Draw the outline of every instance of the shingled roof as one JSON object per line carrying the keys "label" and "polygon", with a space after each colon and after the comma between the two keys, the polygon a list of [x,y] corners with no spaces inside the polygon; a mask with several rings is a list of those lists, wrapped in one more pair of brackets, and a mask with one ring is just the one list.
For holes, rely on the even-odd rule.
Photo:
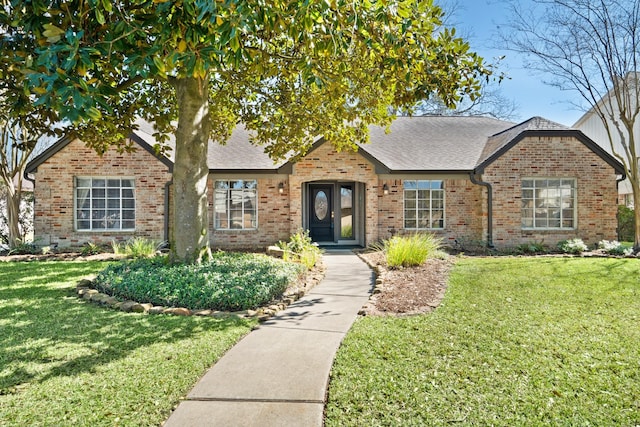
{"label": "shingled roof", "polygon": [[[608,162],[619,173],[625,173],[622,165],[581,132],[540,117],[535,117],[518,124],[486,117],[436,116],[419,117],[399,117],[394,120],[388,134],[383,127],[371,126],[370,131],[370,144],[359,144],[359,149],[363,156],[374,163],[377,173],[480,173],[492,162],[526,136],[574,136]],[[265,152],[263,147],[252,144],[250,132],[241,124],[236,127],[228,141],[224,145],[211,141],[208,154],[208,165],[211,172],[218,173],[248,172],[259,173],[288,172],[288,167],[294,163],[285,161],[273,162]],[[138,128],[131,137],[146,150],[154,152],[153,147],[157,142],[153,136],[153,124],[138,120]],[[70,137],[62,139],[31,162],[27,168],[27,173],[32,173],[41,163],[70,142]],[[161,160],[171,167],[173,163],[175,141],[172,134],[167,144],[170,148]],[[315,146],[328,142],[319,138]]]}
{"label": "shingled roof", "polygon": [[359,147],[385,166],[391,172],[407,172],[428,171],[453,172],[470,171],[477,165],[486,143],[488,137],[513,126],[513,123],[486,117],[426,116],[422,117],[399,117],[392,123],[389,134],[382,127],[370,127],[370,143]]}

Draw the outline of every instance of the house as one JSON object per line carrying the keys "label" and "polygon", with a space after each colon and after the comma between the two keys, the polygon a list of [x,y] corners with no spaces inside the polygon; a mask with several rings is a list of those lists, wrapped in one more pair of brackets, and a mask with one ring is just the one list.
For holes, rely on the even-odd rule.
{"label": "house", "polygon": [[[617,181],[625,177],[622,165],[581,132],[538,117],[516,124],[485,117],[454,117],[432,116],[412,118],[400,117],[393,122],[390,134],[377,127],[371,127],[371,143],[359,146],[358,152],[336,152],[330,142],[320,138],[301,160],[273,163],[260,147],[250,144],[248,132],[239,125],[226,145],[210,144],[208,163],[210,170],[208,186],[211,243],[214,248],[261,248],[287,238],[300,228],[308,229],[313,239],[323,245],[365,246],[399,233],[426,231],[440,235],[449,246],[457,242],[483,242],[503,248],[538,240],[550,245],[567,238],[580,237],[589,243],[616,238]],[[75,247],[89,241],[106,243],[136,236],[171,240],[170,220],[172,156],[155,156],[152,126],[143,123],[130,137],[140,148],[133,153],[121,154],[112,149],[100,157],[74,137],[63,138],[30,163],[26,173],[35,180],[35,234],[41,243]]]}
{"label": "house", "polygon": [[[573,128],[580,130],[592,140],[602,147],[607,153],[612,154],[614,153],[608,134],[600,116],[591,108],[582,116],[578,120],[573,126]],[[620,196],[620,203],[629,206],[633,206],[633,197],[631,185],[628,179],[621,181],[618,188]],[[624,156],[625,150],[622,144],[620,134],[609,119],[611,130],[611,137],[613,141],[613,148],[615,148],[615,152]],[[605,107],[601,107],[611,109],[613,116],[619,115],[617,104],[613,100]],[[633,133],[634,132],[636,143],[640,140],[640,120],[636,120]],[[628,135],[624,135],[628,144],[629,139]],[[640,151],[640,145],[635,149]],[[605,98],[609,99],[609,94]],[[606,102],[601,99],[601,103]]]}

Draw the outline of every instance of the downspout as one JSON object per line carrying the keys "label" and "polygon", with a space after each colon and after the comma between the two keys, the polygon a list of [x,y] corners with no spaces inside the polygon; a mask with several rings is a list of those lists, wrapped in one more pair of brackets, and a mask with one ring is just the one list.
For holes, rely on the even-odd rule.
{"label": "downspout", "polygon": [[170,181],[166,182],[164,186],[164,239],[167,244],[169,244],[169,223],[170,205],[169,207],[170,199],[170,186],[174,183],[171,179]]}
{"label": "downspout", "polygon": [[493,205],[492,200],[492,187],[490,183],[482,181],[481,179],[477,179],[475,174],[472,171],[469,175],[470,179],[473,184],[482,186],[487,189],[487,219],[488,223],[487,234],[487,248],[494,249],[493,238],[493,229],[492,225],[493,219],[493,213],[492,209]]}

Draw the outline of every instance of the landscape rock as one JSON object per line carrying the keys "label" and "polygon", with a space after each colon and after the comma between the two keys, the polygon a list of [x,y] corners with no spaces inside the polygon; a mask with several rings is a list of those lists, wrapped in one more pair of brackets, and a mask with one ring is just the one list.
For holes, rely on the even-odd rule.
{"label": "landscape rock", "polygon": [[283,258],[284,254],[284,250],[276,246],[269,246],[267,249],[266,253],[271,256],[279,258]]}
{"label": "landscape rock", "polygon": [[138,306],[141,305],[136,302],[132,301],[124,301],[120,306],[120,310],[124,311],[125,312],[131,312],[134,306]]}
{"label": "landscape rock", "polygon": [[158,306],[154,306],[150,308],[148,312],[150,314],[161,314],[164,312],[165,308],[166,307]]}

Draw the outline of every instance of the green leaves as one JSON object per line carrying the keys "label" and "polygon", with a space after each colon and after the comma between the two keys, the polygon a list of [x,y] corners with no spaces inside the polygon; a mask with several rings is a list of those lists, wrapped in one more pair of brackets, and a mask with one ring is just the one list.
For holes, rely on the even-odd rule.
{"label": "green leaves", "polygon": [[180,306],[195,309],[203,308],[232,311],[253,308],[266,303],[281,295],[289,283],[296,279],[301,270],[301,266],[262,255],[217,252],[209,263],[198,265],[168,265],[160,258],[121,262],[108,267],[97,276],[97,286],[119,297],[166,306]]}

